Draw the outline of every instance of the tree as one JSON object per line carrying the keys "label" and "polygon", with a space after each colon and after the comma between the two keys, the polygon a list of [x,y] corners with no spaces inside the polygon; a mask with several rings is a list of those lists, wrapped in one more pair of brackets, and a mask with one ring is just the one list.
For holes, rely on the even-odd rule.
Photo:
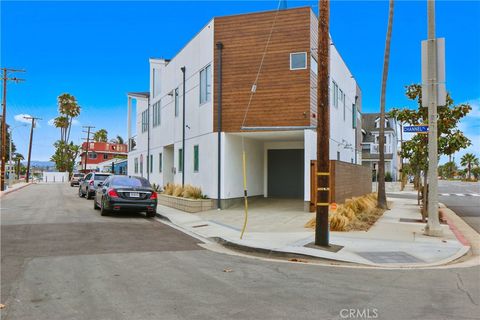
{"label": "tree", "polygon": [[448,162],[445,163],[445,164],[438,167],[439,176],[440,176],[445,179],[450,179],[454,178],[455,174],[457,173],[458,169],[455,163],[456,162],[450,161]]}
{"label": "tree", "polygon": [[61,135],[60,133],[61,137],[60,140],[65,142],[66,141],[67,131],[69,127],[69,121],[67,117],[65,116],[59,116],[54,119],[54,125],[55,127],[60,129]]}
{"label": "tree", "polygon": [[78,104],[76,99],[72,94],[64,93],[57,98],[59,110],[59,113],[67,118],[68,124],[65,134],[64,139],[65,143],[69,141],[72,123],[74,118],[79,116],[81,107]]}
{"label": "tree", "polygon": [[[438,155],[451,155],[471,145],[470,140],[458,128],[459,121],[469,113],[471,109],[470,104],[463,104],[455,105],[453,100],[448,93],[446,105],[442,107],[438,107],[438,120],[437,124],[438,130]],[[410,170],[415,175],[416,185],[419,186],[418,182],[422,172],[424,175],[424,187],[426,187],[426,179],[428,168],[428,136],[425,134],[417,134],[411,139],[403,142],[403,146],[400,152],[404,159],[408,159]],[[389,113],[389,115],[398,119],[404,123],[411,125],[428,124],[428,108],[422,108],[421,84],[413,84],[406,87],[406,94],[409,99],[416,101],[418,105],[418,109],[411,109],[405,108],[401,109],[393,108]],[[426,215],[426,211],[422,213]],[[424,202],[424,208],[426,207]]]}
{"label": "tree", "polygon": [[475,167],[471,169],[471,173],[477,181],[480,177],[480,167],[478,166],[476,167]]}
{"label": "tree", "polygon": [[385,46],[383,70],[381,90],[380,109],[380,121],[379,144],[379,167],[378,174],[379,178],[378,182],[378,186],[377,207],[383,209],[387,209],[387,204],[385,186],[385,156],[384,152],[385,140],[385,103],[386,89],[388,74],[390,50],[390,46],[393,23],[394,7],[394,0],[389,0],[389,14]]}
{"label": "tree", "polygon": [[24,160],[24,156],[23,155],[19,153],[15,153],[13,160],[17,163],[16,170],[17,177],[19,177],[20,173],[21,161]]}
{"label": "tree", "polygon": [[108,140],[108,134],[107,130],[103,129],[101,129],[94,133],[93,140],[96,142],[107,142]]}
{"label": "tree", "polygon": [[55,162],[57,170],[63,172],[67,171],[71,174],[73,171],[75,163],[75,160],[79,154],[80,148],[78,145],[73,144],[73,142],[66,144],[64,141],[58,140],[54,145],[56,149],[55,154],[51,156],[51,161]]}
{"label": "tree", "polygon": [[466,167],[467,173],[467,179],[470,180],[471,180],[472,167],[474,166],[478,166],[479,164],[479,159],[472,153],[465,153],[467,154],[463,155],[460,162],[462,166]]}
{"label": "tree", "polygon": [[124,144],[124,139],[119,135],[117,135],[116,138],[110,140],[111,143],[120,144]]}

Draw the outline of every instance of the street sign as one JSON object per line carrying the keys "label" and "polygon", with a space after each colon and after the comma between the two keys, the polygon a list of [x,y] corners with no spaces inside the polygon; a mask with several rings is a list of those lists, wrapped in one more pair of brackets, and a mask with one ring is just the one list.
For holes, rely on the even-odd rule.
{"label": "street sign", "polygon": [[417,125],[413,126],[404,126],[403,129],[404,132],[413,133],[428,133],[429,129],[428,125]]}

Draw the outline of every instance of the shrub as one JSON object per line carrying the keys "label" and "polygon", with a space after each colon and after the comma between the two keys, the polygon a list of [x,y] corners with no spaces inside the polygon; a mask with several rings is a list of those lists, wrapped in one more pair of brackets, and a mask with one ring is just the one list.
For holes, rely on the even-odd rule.
{"label": "shrub", "polygon": [[183,197],[188,198],[195,199],[199,199],[203,198],[201,188],[192,186],[193,185],[186,185],[184,188],[183,193]]}
{"label": "shrub", "polygon": [[176,197],[183,197],[183,194],[184,190],[182,186],[180,185],[174,185],[174,187],[172,195]]}
{"label": "shrub", "polygon": [[166,183],[168,184],[164,186],[164,192],[162,192],[166,195],[173,195],[173,192],[175,188],[175,185],[170,183]]}
{"label": "shrub", "polygon": [[393,180],[391,173],[388,171],[385,173],[385,181],[388,182],[392,182]]}

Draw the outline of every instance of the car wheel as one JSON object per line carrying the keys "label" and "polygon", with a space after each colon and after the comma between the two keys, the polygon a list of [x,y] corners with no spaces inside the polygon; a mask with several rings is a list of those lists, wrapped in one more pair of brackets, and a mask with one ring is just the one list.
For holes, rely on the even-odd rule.
{"label": "car wheel", "polygon": [[78,192],[79,197],[83,198],[82,197],[84,196],[81,190],[81,187],[79,187]]}
{"label": "car wheel", "polygon": [[89,199],[93,199],[92,198],[91,194],[88,188],[86,191],[86,199],[91,200]]}
{"label": "car wheel", "polygon": [[101,216],[105,216],[108,215],[108,211],[109,210],[105,209],[105,206],[104,199],[102,198],[100,206],[100,210]]}
{"label": "car wheel", "polygon": [[97,204],[96,198],[95,196],[93,200],[94,206],[94,210],[99,210],[100,208]]}

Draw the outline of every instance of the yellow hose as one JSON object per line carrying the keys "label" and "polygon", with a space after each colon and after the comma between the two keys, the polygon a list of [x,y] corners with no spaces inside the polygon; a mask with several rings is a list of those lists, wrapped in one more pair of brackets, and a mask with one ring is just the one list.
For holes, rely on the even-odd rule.
{"label": "yellow hose", "polygon": [[242,152],[243,160],[243,174],[244,194],[244,203],[245,217],[243,227],[241,232],[240,239],[242,239],[245,230],[247,225],[248,217],[248,207],[247,190],[247,186],[246,167],[246,157],[244,147]]}

